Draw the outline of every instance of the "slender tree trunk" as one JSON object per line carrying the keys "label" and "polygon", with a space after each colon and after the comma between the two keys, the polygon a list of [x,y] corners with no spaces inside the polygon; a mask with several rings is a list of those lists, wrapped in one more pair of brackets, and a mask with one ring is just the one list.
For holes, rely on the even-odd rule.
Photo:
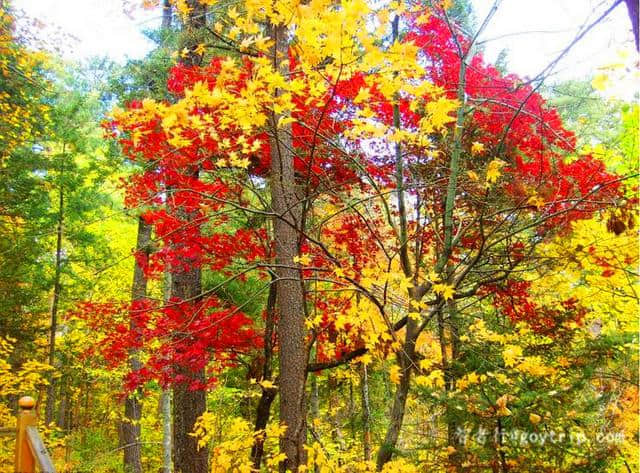
{"label": "slender tree trunk", "polygon": [[[453,347],[453,339],[454,333],[451,331],[451,344],[447,338],[445,323],[442,311],[438,311],[437,316],[438,338],[441,349],[442,369],[444,374],[445,392],[448,393],[454,389],[455,384],[454,365],[457,355],[457,351]],[[447,427],[447,445],[456,449],[456,451],[449,455],[447,460],[449,468],[453,471],[458,471],[458,468],[461,463],[461,456],[457,427],[454,417],[455,414],[447,402],[444,412],[444,421]],[[451,357],[449,357],[447,347],[452,346]]]}
{"label": "slender tree trunk", "polygon": [[371,415],[369,391],[368,370],[367,365],[363,363],[360,376],[362,410],[363,440],[363,455],[364,461],[371,461]]}
{"label": "slender tree trunk", "polygon": [[[264,343],[264,363],[262,376],[263,380],[272,381],[273,343],[273,338],[275,326],[276,288],[273,275],[269,289],[269,293],[267,301],[265,326]],[[256,411],[255,432],[261,431],[265,429],[269,420],[271,407],[273,401],[277,393],[276,389],[263,389]],[[264,436],[257,436],[251,451],[251,458],[254,469],[259,470],[261,463],[264,450]]]}
{"label": "slender tree trunk", "polygon": [[311,393],[310,398],[310,414],[312,425],[314,420],[319,418],[319,389],[317,375],[313,374],[311,378],[310,385],[311,383],[310,389]]}
{"label": "slender tree trunk", "polygon": [[[58,310],[61,290],[62,247],[63,228],[64,220],[64,164],[66,149],[66,145],[63,144],[61,159],[61,164],[59,178],[59,203],[57,219],[56,242],[56,252],[54,282],[54,288],[51,307],[50,320],[49,354],[48,360],[50,367],[55,367],[55,343],[56,339]],[[49,377],[49,384],[47,388],[47,400],[45,410],[45,424],[50,424],[53,420],[55,409],[55,368]]]}
{"label": "slender tree trunk", "polygon": [[[173,469],[172,456],[172,428],[171,389],[167,388],[163,388],[161,396],[161,414],[163,434],[162,441],[162,452],[163,460],[162,473],[172,473]],[[170,271],[165,271],[164,276],[164,280],[163,297],[165,304],[169,302],[171,295],[171,275]]]}
{"label": "slender tree trunk", "polygon": [[[388,427],[383,444],[379,448],[376,461],[377,469],[381,470],[391,458],[396,448],[403,423],[410,386],[412,373],[416,363],[415,356],[415,344],[421,330],[416,320],[409,318],[407,322],[402,350],[397,353],[398,363],[401,371],[400,376],[400,381],[396,389]],[[400,261],[405,277],[414,279],[414,287],[409,290],[409,298],[418,302],[419,298],[415,284],[416,277],[413,273],[409,254],[408,223],[404,190],[404,160],[400,142],[395,144],[396,186],[397,201],[400,224],[399,235],[399,247]],[[397,100],[393,106],[393,126],[399,131],[402,127],[400,110]],[[392,36],[394,41],[399,41],[399,18],[397,14],[392,21]],[[414,263],[419,269],[419,260]]]}
{"label": "slender tree trunk", "polygon": [[[125,400],[124,417],[121,428],[125,471],[133,473],[142,473],[140,438],[141,434],[140,422],[141,418],[141,405],[138,398],[139,392],[131,393]],[[147,296],[147,280],[142,265],[135,261],[131,298],[134,310],[139,310],[136,303],[143,302]],[[149,256],[152,229],[150,225],[146,224],[143,218],[139,216],[137,235],[136,251],[142,254],[146,262]],[[131,350],[129,354],[129,363],[131,371],[136,371],[140,369],[141,365],[138,359],[136,350]],[[138,329],[135,322],[135,313],[130,319],[130,329],[133,333],[137,333]]]}
{"label": "slender tree trunk", "polygon": [[[289,470],[296,472],[299,466],[305,463],[306,417],[305,392],[307,357],[305,319],[304,294],[300,271],[294,260],[299,251],[300,229],[302,218],[302,205],[297,196],[293,162],[294,158],[290,126],[277,128],[279,116],[275,112],[272,118],[274,132],[271,139],[271,204],[275,214],[274,225],[278,328],[278,338],[280,349],[280,357],[279,361],[280,421],[288,427],[280,439],[280,450],[287,456],[280,466],[281,471]],[[273,54],[274,68],[287,75],[288,70],[280,63],[287,58],[287,30],[284,25],[270,26],[270,35],[274,41]]]}
{"label": "slender tree trunk", "polygon": [[[160,402],[161,403],[162,437],[162,464],[161,473],[171,473],[173,469],[172,460],[172,423],[171,400],[171,390],[166,388],[162,390]],[[171,27],[172,19],[172,8],[170,0],[163,0],[162,20],[161,29],[167,29]],[[170,273],[166,271],[164,286],[164,299],[165,303],[169,301],[171,290]]]}
{"label": "slender tree trunk", "polygon": [[172,425],[171,402],[171,391],[168,389],[163,389],[161,396],[161,409],[163,433],[162,442],[162,454],[163,460],[162,473],[172,473]]}
{"label": "slender tree trunk", "polygon": [[396,448],[404,418],[412,373],[415,365],[415,346],[418,334],[417,322],[411,318],[407,320],[405,341],[403,345],[403,349],[397,353],[398,362],[400,369],[400,381],[396,389],[395,395],[390,417],[390,421],[384,441],[378,452],[377,459],[377,469],[381,470],[386,463],[390,460]]}

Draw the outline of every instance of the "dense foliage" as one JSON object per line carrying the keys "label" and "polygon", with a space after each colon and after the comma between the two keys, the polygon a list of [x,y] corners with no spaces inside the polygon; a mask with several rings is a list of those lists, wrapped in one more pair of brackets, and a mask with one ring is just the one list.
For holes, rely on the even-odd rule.
{"label": "dense foliage", "polygon": [[[162,29],[149,35],[160,44],[147,58],[119,67],[103,64],[107,77],[96,80],[92,67],[68,66],[29,50],[4,27],[0,90],[0,141],[2,233],[0,361],[0,422],[9,423],[17,395],[36,395],[43,414],[45,437],[62,471],[168,471],[187,473],[272,471],[613,472],[638,470],[637,291],[637,210],[638,106],[602,98],[587,81],[559,84],[542,92],[543,77],[528,81],[485,61],[476,41],[500,2],[478,27],[466,2],[370,4],[361,0],[331,1],[225,2],[178,0],[157,5],[163,9]],[[2,459],[10,459],[11,442],[2,438]],[[11,13],[4,8],[2,22],[11,25]]]}

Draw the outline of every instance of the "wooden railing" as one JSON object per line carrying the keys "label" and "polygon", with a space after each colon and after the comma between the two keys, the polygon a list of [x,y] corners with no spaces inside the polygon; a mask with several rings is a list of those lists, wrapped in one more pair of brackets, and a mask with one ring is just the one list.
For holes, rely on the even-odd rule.
{"label": "wooden railing", "polygon": [[37,417],[34,411],[35,402],[33,398],[27,396],[21,398],[18,402],[20,410],[17,419],[17,427],[15,430],[10,428],[4,428],[0,429],[0,434],[7,435],[16,434],[16,440],[14,469],[15,473],[34,473],[37,471],[44,473],[55,473],[55,468],[47,450],[37,430]]}

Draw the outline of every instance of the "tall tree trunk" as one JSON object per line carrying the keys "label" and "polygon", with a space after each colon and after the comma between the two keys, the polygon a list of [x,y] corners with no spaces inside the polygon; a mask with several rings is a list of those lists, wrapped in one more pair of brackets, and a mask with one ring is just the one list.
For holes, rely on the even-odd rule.
{"label": "tall tree trunk", "polygon": [[[206,410],[206,390],[191,390],[188,383],[183,382],[173,386],[173,465],[176,473],[208,473],[208,447],[198,448],[198,439],[192,435],[196,421]],[[179,269],[171,274],[171,297],[180,300],[189,300],[188,304],[192,305],[200,303],[201,285],[201,270],[196,261],[186,261],[184,265],[190,269]],[[190,51],[184,60],[185,64],[194,66],[198,64],[202,57],[193,50],[194,34],[197,30],[206,26],[206,17],[207,7],[197,0],[186,0],[190,10],[185,23],[187,43],[182,45]],[[204,369],[195,373],[187,367],[177,367],[177,371],[188,379],[204,383],[205,379]],[[191,215],[184,211],[180,210],[183,222],[191,222],[197,216]],[[197,178],[199,174],[199,168],[195,166],[192,170],[192,177]]]}
{"label": "tall tree trunk", "polygon": [[[64,219],[64,164],[66,149],[66,145],[63,143],[59,180],[59,203],[57,219],[56,242],[56,251],[54,281],[54,286],[50,316],[50,329],[48,363],[51,367],[55,367],[55,343],[56,339],[58,311],[61,289],[62,246],[63,229]],[[49,384],[47,388],[47,400],[45,410],[45,422],[48,426],[54,419],[55,405],[55,368],[49,377]]]}
{"label": "tall tree trunk", "polygon": [[[262,379],[272,381],[273,343],[273,338],[275,327],[276,288],[273,275],[272,278],[267,301],[266,312],[264,343],[264,361]],[[255,432],[261,431],[265,429],[270,417],[271,406],[277,392],[275,389],[263,389],[256,411],[256,419],[254,429]],[[251,452],[251,458],[254,469],[259,470],[261,465],[262,458],[264,451],[264,436],[256,436]]]}
{"label": "tall tree trunk", "polygon": [[162,445],[162,454],[163,460],[162,473],[172,473],[172,426],[171,403],[171,390],[167,389],[163,389],[161,396],[161,413],[163,430]]}
{"label": "tall tree trunk", "polygon": [[[454,364],[457,357],[457,344],[454,345],[454,338],[455,332],[450,329],[451,341],[447,340],[447,333],[443,316],[442,311],[438,311],[437,316],[438,337],[441,351],[442,369],[444,374],[445,392],[448,393],[455,389],[455,383]],[[456,449],[447,459],[448,467],[453,471],[457,471],[461,463],[461,456],[457,426],[454,417],[455,413],[447,401],[444,412],[444,421],[447,427],[447,445]],[[449,306],[454,308],[450,312],[450,321],[453,325],[453,320],[451,320],[455,307],[452,302]],[[451,346],[451,358],[448,354],[448,347]]]}
{"label": "tall tree trunk", "polygon": [[[415,345],[421,329],[417,321],[410,317],[407,321],[402,349],[396,353],[400,370],[400,381],[396,389],[388,427],[383,444],[379,448],[376,462],[378,471],[390,460],[396,448],[403,423],[413,370],[416,364],[415,353]],[[417,273],[414,275],[409,255],[408,221],[406,208],[404,178],[404,161],[401,145],[398,141],[395,146],[396,190],[399,219],[399,251],[401,267],[406,278],[413,278],[414,286],[408,290],[411,301],[419,301],[421,297],[418,293],[416,285]],[[393,127],[399,131],[402,127],[401,114],[397,99],[393,106]],[[394,42],[399,40],[399,15],[395,15],[392,24],[392,37]],[[419,261],[415,261],[415,267],[420,268]]]}
{"label": "tall tree trunk", "polygon": [[[125,471],[133,473],[142,473],[140,436],[141,432],[140,422],[141,418],[141,405],[138,399],[139,392],[130,394],[125,400],[124,417],[121,428]],[[143,270],[149,257],[152,227],[146,223],[143,218],[139,216],[138,225],[136,251],[142,254],[144,261],[142,265],[136,259],[133,278],[131,299],[134,310],[139,310],[137,303],[143,302],[147,296],[147,279]],[[136,350],[130,350],[129,355],[129,362],[131,371],[138,371],[141,367]],[[138,332],[134,315],[130,319],[130,330],[134,333]]]}
{"label": "tall tree trunk", "polygon": [[363,363],[360,376],[362,410],[363,440],[362,438],[363,446],[363,455],[364,461],[371,461],[371,415],[369,391],[368,370],[367,365]]}
{"label": "tall tree trunk", "polygon": [[[208,448],[198,448],[198,439],[192,435],[196,421],[206,411],[206,390],[191,390],[188,382],[181,382],[173,386],[173,452],[174,468],[177,473],[208,473]],[[177,271],[171,274],[171,297],[180,300],[190,300],[186,304],[193,305],[199,302],[198,296],[201,292],[201,270],[197,267],[191,267],[190,269]],[[176,367],[177,371],[188,379],[204,383],[205,378],[203,369],[195,373],[187,367]]]}
{"label": "tall tree trunk", "polygon": [[[172,429],[171,388],[163,388],[161,396],[161,414],[163,435],[162,440],[162,454],[163,460],[161,473],[172,473],[173,469],[172,454]],[[169,302],[171,295],[171,275],[170,271],[165,270],[164,277],[163,297],[165,304]]]}
{"label": "tall tree trunk", "polygon": [[[173,460],[175,471],[179,473],[208,473],[208,447],[198,448],[198,439],[192,435],[195,423],[206,409],[206,390],[190,390],[188,383],[181,383],[173,387]],[[203,382],[205,377],[200,372],[195,374],[186,372],[185,375]]]}
{"label": "tall tree trunk", "polygon": [[376,462],[378,470],[382,470],[383,466],[390,460],[396,448],[404,418],[412,373],[415,365],[415,347],[418,334],[417,322],[411,318],[407,320],[405,341],[401,350],[397,354],[398,363],[400,368],[400,381],[396,389],[394,400],[390,416],[390,422],[385,437],[384,442],[379,449]]}
{"label": "tall tree trunk", "polygon": [[[280,439],[280,450],[287,456],[280,466],[281,471],[289,470],[296,472],[301,464],[305,464],[306,416],[305,393],[307,355],[305,320],[304,294],[300,270],[294,261],[299,252],[300,230],[302,219],[302,205],[296,192],[296,185],[293,162],[294,158],[290,125],[278,129],[277,124],[280,116],[274,113],[272,118],[273,132],[271,136],[271,203],[274,213],[275,263],[278,324],[277,328],[280,351],[279,367],[280,371],[279,383],[280,399],[280,422],[286,425],[286,430]],[[271,25],[269,34],[274,41],[273,54],[274,69],[286,76],[288,69],[281,64],[287,57],[288,46],[287,39],[287,28],[283,25]]]}
{"label": "tall tree trunk", "polygon": [[[181,382],[173,386],[173,458],[174,468],[177,473],[208,473],[208,448],[198,448],[198,440],[192,435],[196,421],[206,410],[206,391],[201,389],[195,390],[190,389],[189,382]],[[171,298],[180,301],[188,300],[185,304],[189,306],[197,305],[200,301],[201,287],[201,270],[195,263],[187,261],[185,265],[188,269],[178,269],[171,274]],[[195,372],[184,366],[180,366],[175,369],[188,380],[192,380],[204,383],[205,379],[204,369]],[[190,221],[191,217],[187,216],[186,221]],[[193,175],[199,174],[196,169]]]}

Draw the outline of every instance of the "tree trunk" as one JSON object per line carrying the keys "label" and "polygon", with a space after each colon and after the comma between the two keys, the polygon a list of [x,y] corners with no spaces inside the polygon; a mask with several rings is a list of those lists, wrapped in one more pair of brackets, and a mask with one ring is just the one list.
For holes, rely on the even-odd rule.
{"label": "tree trunk", "polygon": [[377,469],[382,470],[383,466],[390,460],[396,448],[402,426],[406,408],[406,403],[408,396],[413,368],[415,364],[415,346],[418,333],[417,322],[409,317],[406,327],[406,337],[403,345],[403,349],[397,353],[398,362],[400,367],[401,373],[400,381],[396,389],[393,406],[390,417],[390,423],[386,434],[385,439],[378,452],[377,459]]}
{"label": "tree trunk", "polygon": [[[124,417],[122,424],[122,435],[124,462],[125,472],[142,473],[140,438],[141,432],[140,422],[141,416],[141,405],[138,399],[139,392],[130,394],[125,400]],[[136,260],[134,267],[134,272],[131,298],[134,310],[139,310],[135,303],[144,301],[147,296],[147,280],[142,267]],[[138,217],[138,225],[136,251],[143,254],[144,262],[148,261],[152,229],[150,225],[146,224],[142,217]],[[130,350],[129,355],[129,362],[131,371],[138,371],[141,367],[136,350]],[[133,315],[130,319],[130,330],[136,334],[138,330]]]}
{"label": "tree trunk", "polygon": [[[167,388],[163,388],[161,396],[161,415],[163,432],[162,443],[162,450],[163,460],[162,473],[172,473],[173,469],[172,456],[172,420],[171,397],[171,390]],[[171,296],[171,273],[165,270],[164,277],[163,297],[165,304],[168,303]]]}
{"label": "tree trunk", "polygon": [[346,446],[342,429],[343,414],[341,406],[342,393],[340,389],[335,375],[331,371],[328,375],[327,383],[329,392],[328,405],[328,413],[329,421],[332,427],[332,441],[338,445],[340,451],[346,451]]}
{"label": "tree trunk", "polygon": [[[276,288],[273,276],[272,277],[267,301],[266,312],[264,343],[264,361],[262,379],[272,381],[273,344],[273,337],[275,325]],[[254,433],[265,429],[270,417],[270,411],[272,403],[277,393],[276,389],[263,389],[256,411],[256,419],[254,429]],[[251,459],[254,469],[259,470],[261,465],[262,458],[264,451],[264,436],[256,436],[251,452]]]}
{"label": "tree trunk", "polygon": [[[289,470],[296,472],[299,466],[305,463],[306,417],[305,392],[307,356],[304,296],[300,270],[294,261],[299,252],[300,232],[302,217],[302,204],[297,196],[293,162],[294,158],[290,125],[278,128],[279,115],[273,113],[272,122],[274,132],[271,137],[271,203],[274,213],[275,262],[278,326],[277,326],[280,355],[279,365],[280,371],[279,385],[280,397],[280,422],[287,426],[286,432],[280,437],[280,450],[287,456],[280,466],[281,471]],[[280,63],[287,58],[287,30],[284,25],[272,26],[270,28],[270,35],[274,41],[273,54],[274,68],[286,76],[288,69]]]}
{"label": "tree trunk", "polygon": [[[51,307],[50,320],[49,354],[48,361],[51,367],[55,367],[55,346],[57,327],[57,319],[61,287],[62,246],[63,227],[64,219],[64,163],[66,147],[63,143],[59,181],[59,204],[57,220],[56,241],[56,252],[54,282],[54,288]],[[55,405],[55,385],[54,368],[49,377],[49,384],[47,388],[47,400],[45,410],[45,422],[48,426],[54,419]]]}
{"label": "tree trunk", "polygon": [[[208,447],[198,448],[198,439],[192,435],[196,421],[206,411],[206,390],[190,390],[188,383],[181,383],[174,386],[173,391],[174,406],[173,411],[173,461],[176,473],[208,473]],[[195,374],[196,379],[204,381],[203,372]],[[193,373],[188,373],[187,376],[194,378]]]}
{"label": "tree trunk", "polygon": [[[208,447],[198,448],[198,439],[193,436],[195,422],[206,410],[206,390],[191,390],[188,383],[183,382],[173,386],[173,464],[175,473],[208,473]],[[201,288],[201,270],[197,262],[186,261],[187,270],[180,269],[171,273],[171,297],[180,300],[189,300],[188,305],[198,304],[200,300]],[[193,31],[206,26],[206,6],[197,0],[187,0],[190,11],[185,24],[188,34],[186,38],[188,43],[193,42]],[[188,367],[177,367],[177,372],[183,375],[188,379],[204,383],[205,379],[204,369],[194,373]],[[193,50],[194,44],[183,44],[190,52],[184,60],[185,64],[194,66],[198,64],[202,57]],[[179,209],[183,221],[187,222],[191,221],[196,217]],[[199,174],[198,166],[191,170],[193,178],[197,178]]]}
{"label": "tree trunk", "polygon": [[[188,382],[181,382],[173,386],[173,460],[175,471],[179,473],[208,473],[208,448],[198,448],[198,441],[192,434],[196,420],[206,411],[206,390],[190,390]],[[201,274],[199,267],[184,271],[176,272],[171,275],[172,298],[183,300],[196,298],[201,292],[200,278]],[[181,372],[187,379],[204,382],[205,378],[203,369],[195,373],[185,367],[177,367],[177,371]],[[187,304],[195,304],[191,301]]]}
{"label": "tree trunk", "polygon": [[[454,344],[455,331],[451,329],[451,343],[447,340],[446,331],[443,314],[440,310],[437,315],[438,336],[441,349],[442,367],[444,375],[445,389],[447,394],[455,389],[455,381],[454,364],[457,357],[457,344]],[[453,471],[457,471],[462,462],[461,457],[459,437],[457,429],[457,424],[454,418],[455,415],[448,402],[445,407],[444,416],[444,420],[447,427],[447,438],[448,446],[455,448],[455,452],[448,456],[448,467]],[[450,312],[450,319],[452,325],[455,308],[454,304],[450,302],[449,307],[453,308]],[[450,344],[452,348],[451,353],[451,357],[449,360],[447,348]]]}
{"label": "tree trunk", "polygon": [[[179,473],[208,473],[208,448],[198,448],[198,440],[192,435],[196,421],[206,410],[206,390],[191,390],[188,382],[181,382],[173,386],[173,460],[175,471]],[[171,297],[181,301],[190,300],[186,304],[192,305],[198,303],[201,292],[201,272],[200,268],[191,264],[186,265],[191,269],[175,271],[171,275]],[[205,377],[203,369],[195,373],[187,367],[176,367],[177,371],[189,380],[194,380],[204,383]]]}
{"label": "tree trunk", "polygon": [[361,387],[362,414],[363,434],[363,453],[364,461],[371,461],[371,414],[369,393],[368,370],[367,365],[363,363],[362,365],[360,381]]}
{"label": "tree trunk", "polygon": [[162,473],[172,473],[172,433],[171,398],[171,391],[167,389],[163,389],[161,397],[161,413],[163,430],[162,447],[163,460]]}

